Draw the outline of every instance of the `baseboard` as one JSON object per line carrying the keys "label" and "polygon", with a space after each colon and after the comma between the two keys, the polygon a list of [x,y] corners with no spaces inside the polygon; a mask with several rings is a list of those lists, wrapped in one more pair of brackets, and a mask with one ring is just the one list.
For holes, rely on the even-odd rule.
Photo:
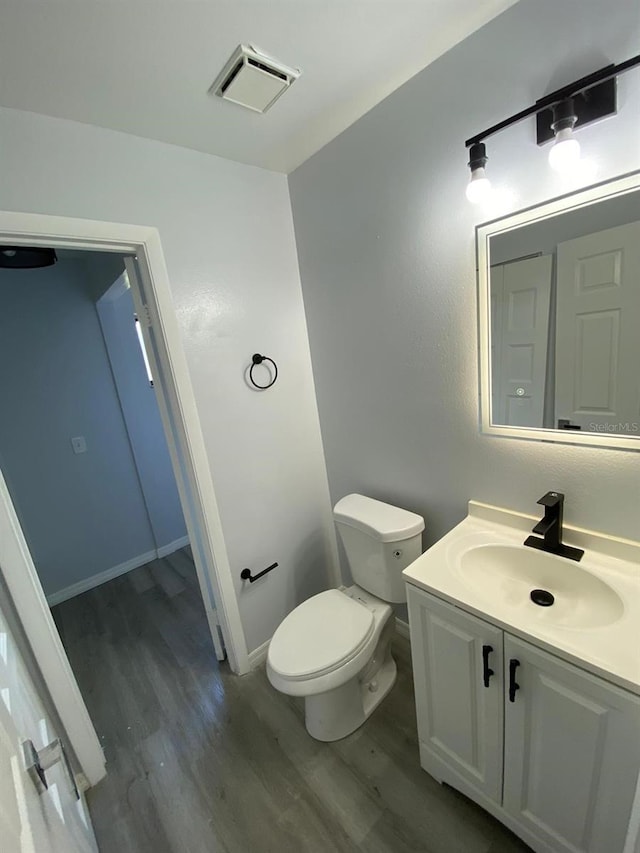
{"label": "baseboard", "polygon": [[395,626],[397,634],[410,640],[410,631],[408,622],[405,621],[395,616]]}
{"label": "baseboard", "polygon": [[261,666],[266,661],[267,657],[270,640],[268,640],[260,646],[248,654],[250,668],[253,670]]}
{"label": "baseboard", "polygon": [[46,596],[48,605],[52,607],[70,598],[74,597],[141,566],[157,558],[157,553],[154,549],[108,569]]}
{"label": "baseboard", "polygon": [[177,551],[189,544],[189,537],[185,536],[160,547],[156,550],[149,551],[83,580],[69,586],[47,596],[47,604],[51,607],[105,583],[119,576],[135,569],[155,559],[160,559]]}
{"label": "baseboard", "polygon": [[189,536],[185,536],[157,548],[157,557],[160,559],[181,549],[190,544]]}

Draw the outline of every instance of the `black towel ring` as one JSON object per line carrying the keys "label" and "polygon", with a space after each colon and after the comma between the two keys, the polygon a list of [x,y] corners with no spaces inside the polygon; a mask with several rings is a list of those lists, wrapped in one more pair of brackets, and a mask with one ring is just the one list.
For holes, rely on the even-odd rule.
{"label": "black towel ring", "polygon": [[[278,375],[278,369],[276,364],[271,358],[256,353],[252,357],[252,364],[249,371],[249,378],[252,384],[257,388],[261,390],[265,390],[271,387],[276,382]],[[253,370],[255,366],[264,362],[265,361],[270,362],[273,367],[274,371],[273,377],[269,383],[265,385],[261,385],[254,380],[253,375]]]}

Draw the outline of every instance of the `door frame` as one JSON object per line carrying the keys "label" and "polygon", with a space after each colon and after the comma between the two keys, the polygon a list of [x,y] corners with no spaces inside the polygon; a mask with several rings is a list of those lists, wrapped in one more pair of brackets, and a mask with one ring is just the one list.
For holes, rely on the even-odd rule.
{"label": "door frame", "polygon": [[[0,211],[0,242],[13,244],[116,253],[131,256],[135,261],[126,263],[137,313],[148,322],[142,323],[160,411],[189,534],[195,546],[193,555],[212,633],[218,628],[211,620],[211,611],[215,609],[232,671],[242,675],[251,669],[209,463],[174,307],[159,233],[157,228],[46,215]],[[0,527],[10,535],[7,548],[0,549],[1,569],[14,604],[70,742],[89,783],[94,785],[104,774],[104,758],[58,634],[4,480],[0,476]]]}

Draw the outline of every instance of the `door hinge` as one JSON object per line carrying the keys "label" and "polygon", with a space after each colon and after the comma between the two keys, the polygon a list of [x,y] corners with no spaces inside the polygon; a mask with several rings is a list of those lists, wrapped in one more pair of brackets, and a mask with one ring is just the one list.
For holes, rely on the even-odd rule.
{"label": "door hinge", "polygon": [[144,327],[149,328],[152,326],[152,322],[150,310],[148,305],[144,304],[143,303],[141,313],[139,317],[140,321]]}

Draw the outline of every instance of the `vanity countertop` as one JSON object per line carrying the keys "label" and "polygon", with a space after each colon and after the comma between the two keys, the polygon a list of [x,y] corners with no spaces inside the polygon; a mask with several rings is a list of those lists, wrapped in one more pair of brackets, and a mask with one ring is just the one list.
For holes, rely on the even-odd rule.
{"label": "vanity countertop", "polygon": [[403,573],[406,581],[500,627],[598,675],[623,688],[640,695],[640,543],[564,525],[564,542],[585,550],[581,562],[545,554],[547,559],[557,562],[559,589],[553,589],[553,580],[545,586],[562,602],[562,569],[583,571],[603,582],[621,600],[620,614],[607,624],[593,626],[558,624],[558,609],[539,607],[524,596],[517,600],[504,595],[493,595],[489,581],[485,590],[477,575],[469,584],[469,574],[462,571],[463,559],[474,549],[489,545],[514,547],[529,552],[522,544],[538,518],[470,500],[469,514],[465,519],[405,569]]}

